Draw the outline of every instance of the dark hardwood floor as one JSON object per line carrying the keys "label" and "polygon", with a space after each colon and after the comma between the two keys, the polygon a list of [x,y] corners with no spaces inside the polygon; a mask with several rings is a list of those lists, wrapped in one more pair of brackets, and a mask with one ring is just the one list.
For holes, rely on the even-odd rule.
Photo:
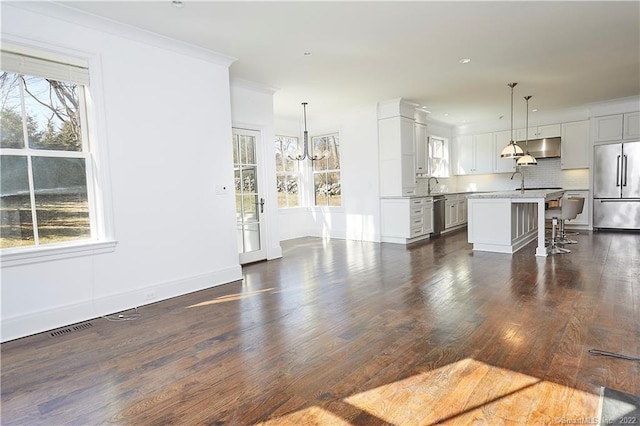
{"label": "dark hardwood floor", "polygon": [[360,424],[364,425],[497,424],[545,424],[587,422],[596,417],[599,387],[606,386],[640,396],[640,363],[587,353],[591,347],[640,357],[640,233],[582,232],[569,254],[536,259],[534,243],[512,256],[472,251],[464,230],[410,246],[309,238],[283,242],[283,259],[244,266],[244,280],[142,307],[137,320],[117,322],[98,317],[78,330],[56,336],[46,333],[4,343],[1,347],[2,425],[180,424]]}

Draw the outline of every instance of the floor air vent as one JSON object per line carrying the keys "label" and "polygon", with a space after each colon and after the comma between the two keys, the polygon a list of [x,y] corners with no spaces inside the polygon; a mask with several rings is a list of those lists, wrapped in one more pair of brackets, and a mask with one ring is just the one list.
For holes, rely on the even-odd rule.
{"label": "floor air vent", "polygon": [[69,334],[73,332],[82,330],[93,327],[93,324],[89,322],[85,323],[78,324],[68,327],[67,327],[50,332],[50,336],[53,337],[58,337]]}

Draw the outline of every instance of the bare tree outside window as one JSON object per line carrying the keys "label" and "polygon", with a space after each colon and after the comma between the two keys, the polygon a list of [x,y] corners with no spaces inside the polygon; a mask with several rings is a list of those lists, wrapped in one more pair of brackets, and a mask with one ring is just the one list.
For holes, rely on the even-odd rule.
{"label": "bare tree outside window", "polygon": [[340,154],[339,134],[332,134],[312,137],[313,154],[322,159],[313,161],[314,189],[315,206],[341,206]]}
{"label": "bare tree outside window", "polygon": [[87,239],[91,237],[86,164],[87,160],[83,145],[81,107],[83,103],[82,86],[72,83],[2,71],[0,75],[0,146],[1,154],[0,215],[0,248],[30,246]]}
{"label": "bare tree outside window", "polygon": [[300,205],[299,194],[299,185],[300,179],[299,166],[299,162],[290,158],[296,156],[299,150],[299,140],[297,137],[283,136],[276,136],[275,143],[276,177],[277,186],[278,204],[278,208],[297,207]]}

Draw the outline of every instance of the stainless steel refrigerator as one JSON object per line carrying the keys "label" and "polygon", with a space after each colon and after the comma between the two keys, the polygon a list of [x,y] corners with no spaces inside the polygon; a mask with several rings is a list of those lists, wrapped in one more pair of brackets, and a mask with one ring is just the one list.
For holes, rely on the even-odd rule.
{"label": "stainless steel refrigerator", "polygon": [[593,199],[593,228],[640,229],[640,141],[598,145],[594,146],[593,169],[594,178]]}

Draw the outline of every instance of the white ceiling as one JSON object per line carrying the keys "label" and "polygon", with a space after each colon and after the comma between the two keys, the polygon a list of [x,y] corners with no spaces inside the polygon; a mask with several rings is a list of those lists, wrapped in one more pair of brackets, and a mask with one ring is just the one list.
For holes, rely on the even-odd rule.
{"label": "white ceiling", "polygon": [[[531,95],[530,108],[545,111],[567,108],[640,94],[640,1],[569,1],[423,2],[419,1],[353,2],[185,1],[182,8],[173,7],[171,1],[70,1],[65,5],[200,46],[236,58],[230,69],[231,77],[248,80],[277,89],[274,100],[277,117],[298,119],[303,111],[299,103],[307,101],[309,116],[374,104],[378,101],[401,97],[424,106],[432,112],[431,118],[454,124],[471,123],[510,117],[510,92],[507,83],[515,81],[515,106],[524,115],[524,95]],[[471,58],[470,64],[460,64],[461,58]]]}

